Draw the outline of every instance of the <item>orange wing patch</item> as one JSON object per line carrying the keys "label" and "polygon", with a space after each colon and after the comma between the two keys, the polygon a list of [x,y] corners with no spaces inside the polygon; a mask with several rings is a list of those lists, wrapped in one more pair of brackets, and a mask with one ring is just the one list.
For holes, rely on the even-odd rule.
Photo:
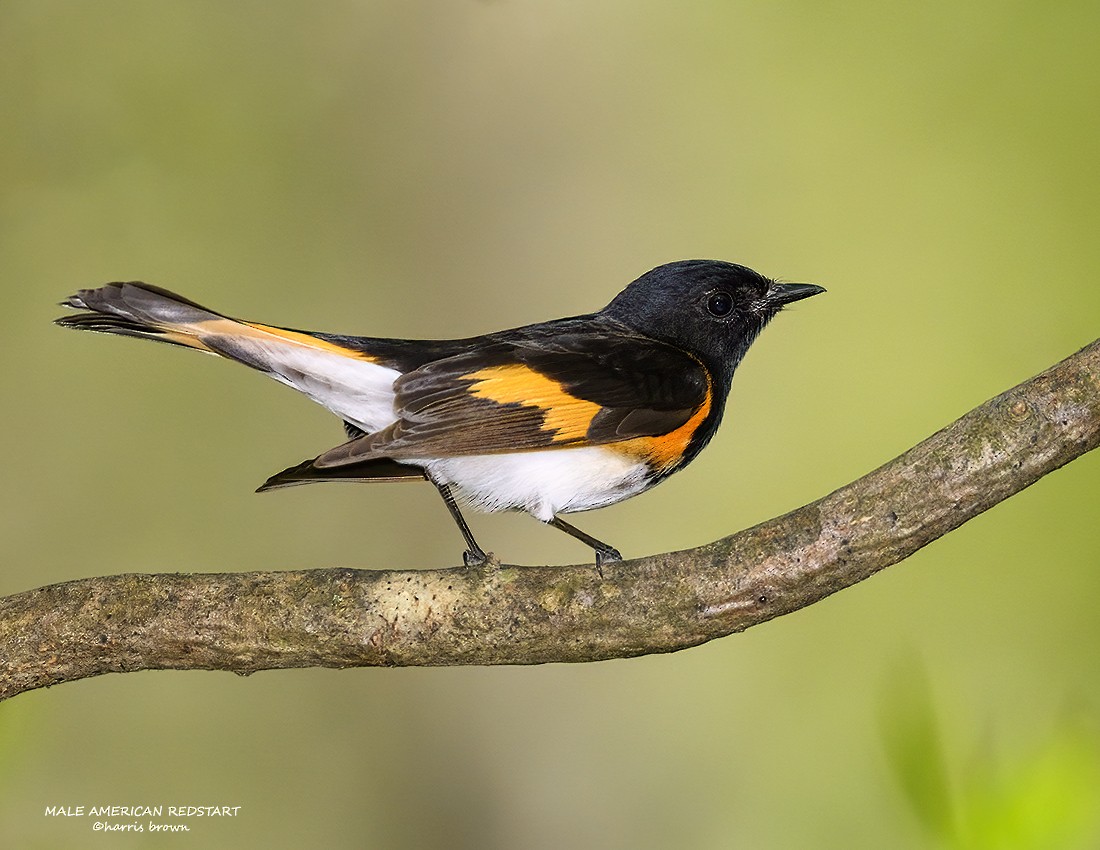
{"label": "orange wing patch", "polygon": [[517,403],[524,406],[537,408],[543,411],[542,429],[553,432],[553,442],[572,442],[584,439],[595,415],[602,409],[599,404],[583,400],[569,394],[560,383],[526,366],[513,364],[485,368],[464,377],[474,382],[469,391],[472,395],[501,404]]}

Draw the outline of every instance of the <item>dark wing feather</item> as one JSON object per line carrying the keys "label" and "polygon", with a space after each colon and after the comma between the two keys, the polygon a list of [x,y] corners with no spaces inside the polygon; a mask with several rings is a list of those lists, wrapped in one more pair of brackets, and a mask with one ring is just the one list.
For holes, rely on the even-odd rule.
{"label": "dark wing feather", "polygon": [[668,434],[686,423],[707,400],[709,378],[703,365],[685,352],[614,325],[592,323],[573,332],[524,330],[526,335],[432,362],[401,376],[395,384],[398,421],[385,430],[355,439],[318,457],[317,467],[328,468],[380,457],[400,460],[507,452],[551,447],[605,444],[638,437]]}
{"label": "dark wing feather", "polygon": [[256,492],[261,492],[303,484],[324,481],[348,481],[352,482],[375,481],[398,481],[423,480],[425,476],[421,468],[400,463],[387,458],[380,458],[335,468],[318,468],[311,459],[284,470],[270,477]]}

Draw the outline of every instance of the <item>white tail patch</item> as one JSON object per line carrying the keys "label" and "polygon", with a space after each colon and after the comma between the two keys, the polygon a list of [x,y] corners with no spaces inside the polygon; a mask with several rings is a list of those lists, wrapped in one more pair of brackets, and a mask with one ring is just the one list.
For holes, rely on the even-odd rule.
{"label": "white tail patch", "polygon": [[400,374],[397,370],[376,363],[367,355],[302,333],[261,325],[220,318],[194,324],[185,329],[205,346],[219,354],[242,362],[301,392],[337,415],[369,433],[380,430],[396,421],[393,383]]}

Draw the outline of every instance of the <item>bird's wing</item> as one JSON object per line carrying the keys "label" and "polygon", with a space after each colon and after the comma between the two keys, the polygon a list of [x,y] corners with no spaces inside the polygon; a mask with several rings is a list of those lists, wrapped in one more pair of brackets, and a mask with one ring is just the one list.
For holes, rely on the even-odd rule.
{"label": "bird's wing", "polygon": [[679,349],[612,325],[595,324],[586,331],[563,332],[549,327],[543,335],[529,331],[521,338],[500,341],[429,363],[402,375],[394,384],[397,421],[379,432],[358,437],[319,456],[315,464],[322,469],[383,457],[400,460],[484,454],[569,446],[598,445],[673,434],[710,405],[710,377],[701,362]]}

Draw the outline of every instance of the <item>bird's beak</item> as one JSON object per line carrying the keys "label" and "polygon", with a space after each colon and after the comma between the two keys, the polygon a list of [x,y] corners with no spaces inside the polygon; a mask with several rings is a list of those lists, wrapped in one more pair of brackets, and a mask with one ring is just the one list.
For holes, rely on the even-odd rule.
{"label": "bird's beak", "polygon": [[823,287],[811,284],[797,283],[772,283],[765,295],[763,300],[767,306],[776,309],[793,302],[826,292]]}

